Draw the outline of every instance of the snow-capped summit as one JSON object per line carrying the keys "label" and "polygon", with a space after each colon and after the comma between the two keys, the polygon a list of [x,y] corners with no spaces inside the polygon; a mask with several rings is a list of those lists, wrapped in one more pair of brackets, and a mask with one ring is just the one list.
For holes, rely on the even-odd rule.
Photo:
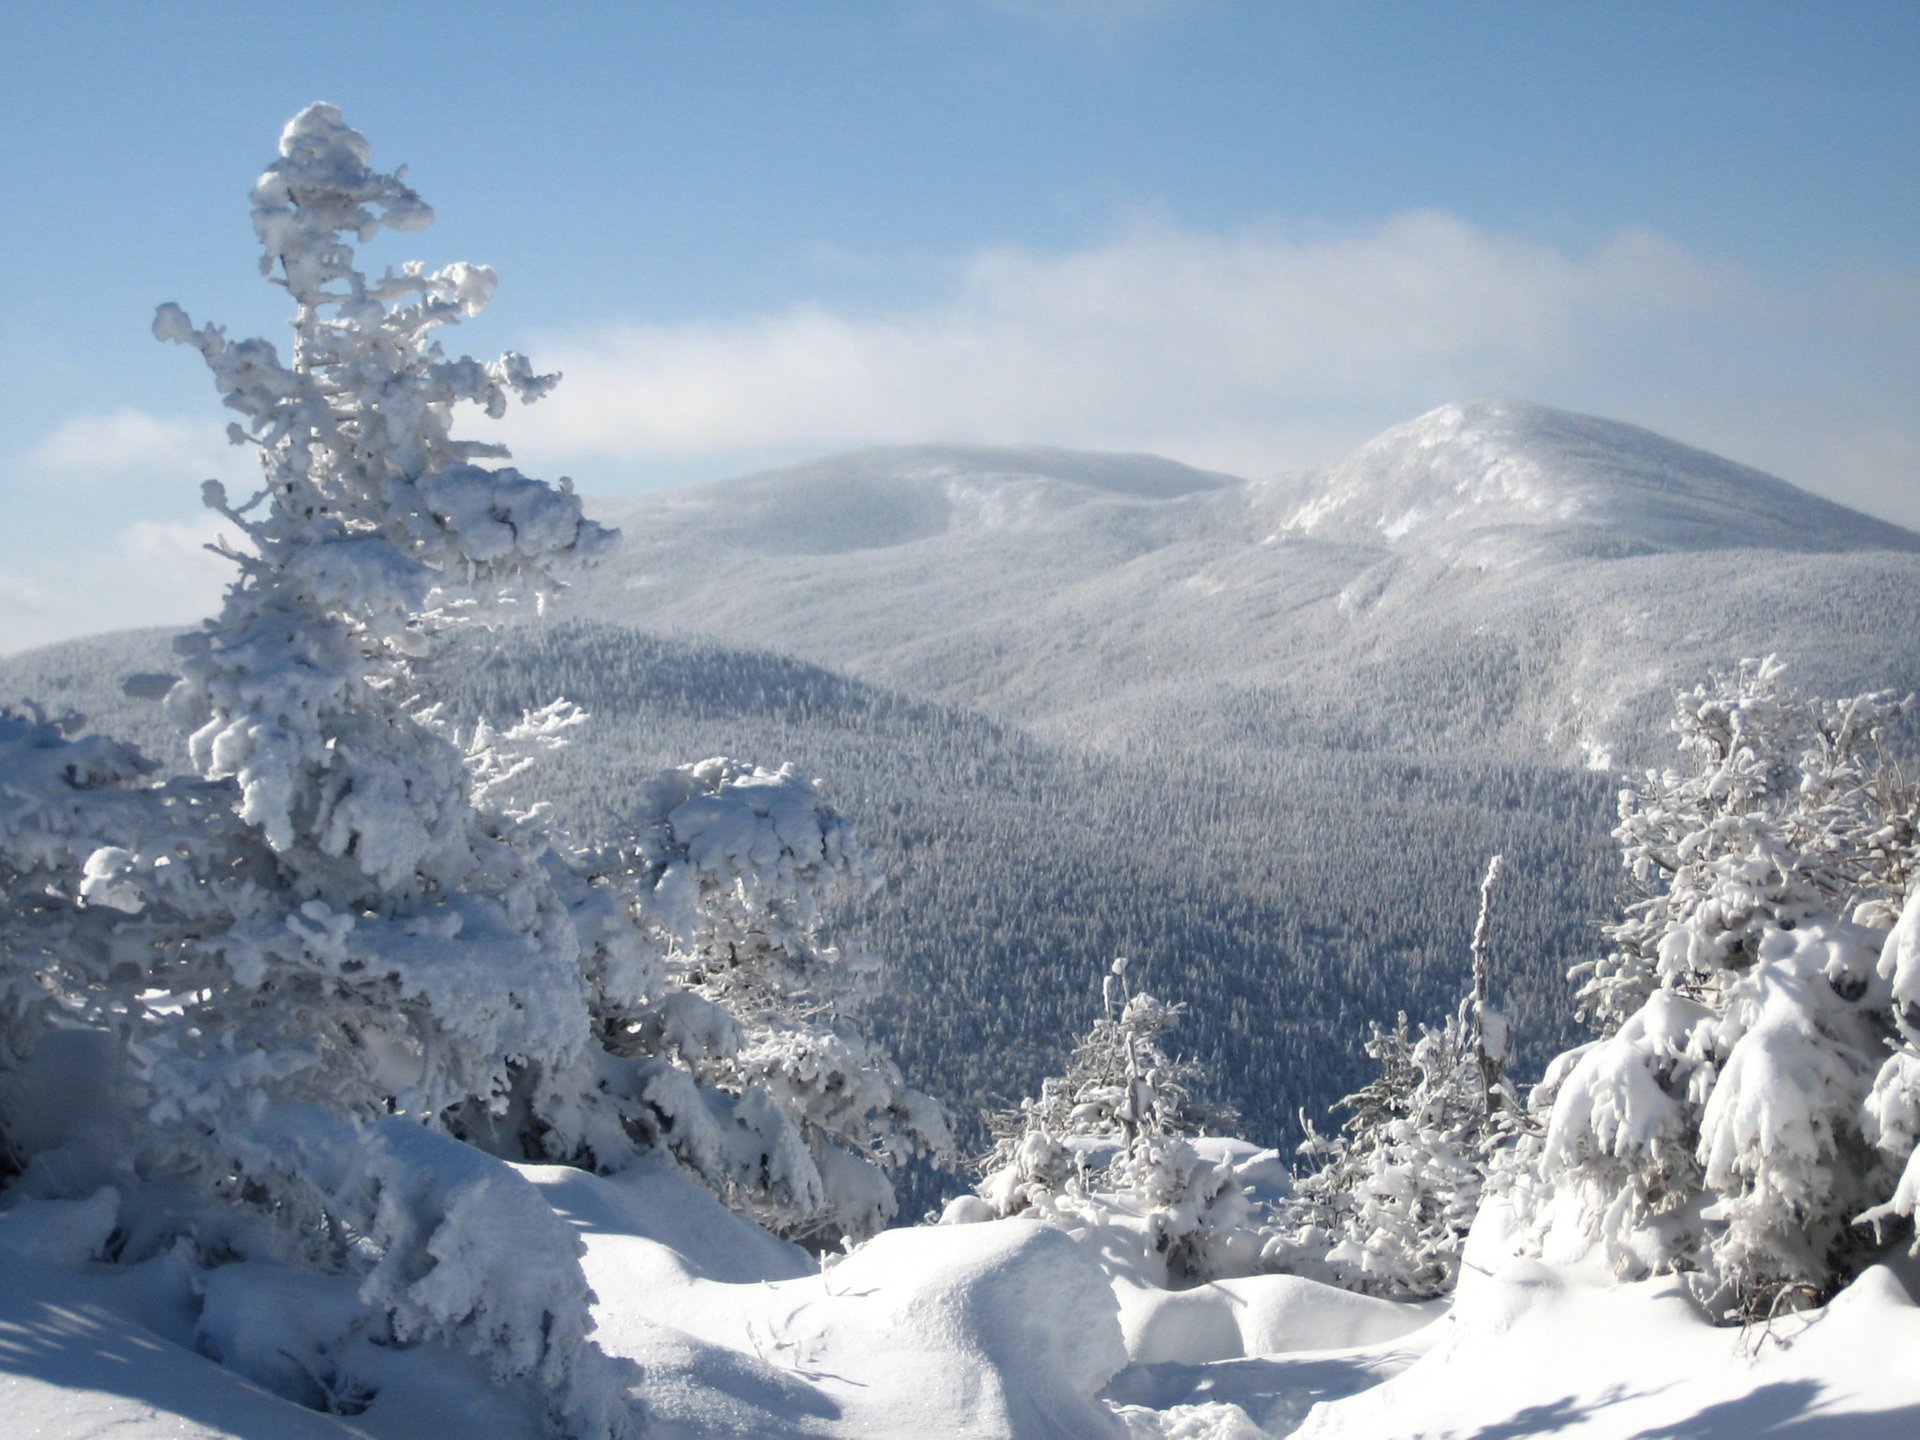
{"label": "snow-capped summit", "polygon": [[1325,469],[1274,483],[1262,508],[1276,533],[1451,553],[1502,541],[1519,548],[1606,555],[1696,550],[1759,549],[1818,552],[1860,549],[1920,550],[1920,535],[1820,499],[1771,476],[1627,424],[1509,399],[1444,406],[1387,431]]}
{"label": "snow-capped summit", "polygon": [[1169,500],[1236,487],[1245,482],[1152,455],[1085,452],[1054,448],[922,445],[878,448],[843,454],[682,491],[605,509],[640,533],[657,533],[659,506],[669,506],[673,526],[696,525],[708,536],[759,554],[825,555],[887,548],[959,533],[1044,529],[1085,508]]}

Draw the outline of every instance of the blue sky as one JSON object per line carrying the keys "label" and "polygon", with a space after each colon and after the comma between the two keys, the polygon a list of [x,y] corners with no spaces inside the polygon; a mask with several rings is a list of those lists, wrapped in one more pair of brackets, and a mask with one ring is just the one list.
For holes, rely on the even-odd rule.
{"label": "blue sky", "polygon": [[245,195],[288,116],[312,99],[332,99],[438,210],[433,231],[381,240],[369,260],[481,261],[501,272],[495,309],[456,337],[477,354],[517,347],[570,377],[555,398],[503,427],[527,470],[571,474],[589,495],[697,480],[861,444],[954,440],[1144,449],[1254,475],[1316,463],[1441,402],[1506,393],[1643,423],[1911,526],[1920,520],[1920,6],[1901,4],[1475,4],[965,3],[463,4],[17,4],[0,8],[0,106],[10,210],[0,248],[0,651],[97,628],[191,618],[212,603],[220,571],[199,553],[198,478],[247,472],[218,442],[224,418],[197,359],[146,334],[157,301],[276,338],[285,315],[257,271]]}

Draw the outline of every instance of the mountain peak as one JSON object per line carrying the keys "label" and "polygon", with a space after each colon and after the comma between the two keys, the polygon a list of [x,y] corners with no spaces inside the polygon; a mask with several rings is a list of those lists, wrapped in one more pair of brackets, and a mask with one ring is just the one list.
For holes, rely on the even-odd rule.
{"label": "mountain peak", "polygon": [[[1247,483],[1236,477],[1204,471],[1153,455],[1078,451],[1038,446],[917,445],[860,450],[671,493],[666,497],[682,521],[700,518],[709,536],[760,553],[803,555],[886,549],[961,531],[1039,530],[1090,507],[1153,507]],[[610,508],[616,522],[644,531],[656,518],[661,497],[644,497]]]}
{"label": "mountain peak", "polygon": [[1500,399],[1442,406],[1373,439],[1338,462],[1292,483],[1275,514],[1277,532],[1455,553],[1504,542],[1530,549],[1546,546],[1593,554],[1754,548],[1809,552],[1867,549],[1920,550],[1920,536],[1821,499],[1773,477],[1632,425],[1515,400]]}

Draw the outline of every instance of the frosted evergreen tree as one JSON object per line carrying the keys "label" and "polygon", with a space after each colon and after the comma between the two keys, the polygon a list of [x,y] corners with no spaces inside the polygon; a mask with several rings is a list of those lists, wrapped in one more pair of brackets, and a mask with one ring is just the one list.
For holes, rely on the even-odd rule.
{"label": "frosted evergreen tree", "polygon": [[[362,274],[354,250],[384,229],[420,230],[432,213],[400,176],[371,169],[369,144],[328,105],[295,116],[252,196],[264,270],[296,303],[291,357],[161,306],[154,332],[200,351],[263,469],[260,491],[238,502],[210,482],[205,499],[237,529],[236,578],[219,616],[179,643],[181,673],[167,698],[199,775],[156,786],[140,756],[31,714],[0,716],[0,880],[11,903],[0,923],[0,1118],[28,1193],[60,1195],[113,1186],[129,1259],[189,1238],[202,1260],[300,1261],[362,1274],[361,1295],[393,1341],[447,1340],[480,1354],[502,1380],[536,1384],[565,1435],[625,1434],[634,1421],[631,1371],[594,1347],[578,1239],[504,1160],[559,1160],[610,1171],[661,1147],[757,1216],[821,1242],[870,1232],[892,1212],[883,1168],[945,1141],[944,1120],[850,1024],[862,969],[825,942],[823,906],[871,869],[843,821],[805,780],[720,760],[666,774],[643,794],[627,838],[582,854],[531,809],[502,808],[505,784],[581,718],[561,701],[512,724],[457,731],[433,695],[434,667],[465,629],[558,587],[560,573],[613,543],[570,492],[497,464],[504,450],[452,437],[456,407],[536,399],[555,382],[512,354],[490,363],[444,355],[434,333],[484,307],[493,274],[468,264]],[[87,1114],[35,1126],[38,1098],[80,1072],[91,1076]]]}
{"label": "frosted evergreen tree", "polygon": [[1916,862],[1916,792],[1899,782],[1881,743],[1904,707],[1881,695],[1834,703],[1801,699],[1783,686],[1777,663],[1761,660],[1680,697],[1674,729],[1689,767],[1649,773],[1623,793],[1617,838],[1637,893],[1609,935],[1614,949],[1585,974],[1582,1000],[1607,1033],[1552,1065],[1534,1101],[1548,1115],[1535,1188],[1520,1184],[1520,1210],[1554,1250],[1597,1245],[1623,1274],[1696,1271],[1701,1299],[1719,1316],[1750,1319],[1788,1301],[1823,1297],[1854,1270],[1872,1240],[1860,1221],[1911,1218],[1913,1195],[1895,1182],[1912,1149],[1913,1035],[1898,998],[1906,952],[1887,933],[1906,901]]}
{"label": "frosted evergreen tree", "polygon": [[[466,265],[362,275],[348,239],[425,225],[431,212],[399,178],[367,169],[367,143],[328,106],[298,116],[254,196],[269,271],[297,301],[293,362],[162,307],[156,333],[198,347],[262,453],[265,488],[242,506],[210,487],[208,501],[237,524],[252,546],[222,616],[185,647],[184,677],[168,699],[204,775],[240,786],[239,819],[256,828],[279,863],[298,922],[267,916],[247,966],[276,989],[317,986],[315,1067],[335,1101],[361,1093],[366,1110],[418,1115],[501,1153],[618,1166],[637,1144],[662,1144],[781,1229],[830,1239],[870,1233],[893,1212],[881,1167],[947,1144],[942,1115],[849,1025],[848,966],[820,940],[823,905],[864,860],[847,826],[805,781],[720,761],[663,775],[643,796],[629,844],[576,863],[537,822],[480,804],[521,766],[508,750],[551,741],[577,717],[552,708],[507,730],[454,736],[430,701],[431,660],[453,634],[524,592],[543,597],[563,566],[604,552],[614,537],[583,517],[573,493],[488,464],[504,451],[451,437],[453,407],[469,401],[498,416],[511,396],[535,400],[555,383],[512,353],[490,364],[445,357],[432,332],[483,308],[495,288],[491,271]],[[324,1044],[329,1024],[351,1039]]]}
{"label": "frosted evergreen tree", "polygon": [[[1042,1190],[1058,1190],[1068,1173],[1049,1157],[1063,1153],[1067,1138],[1118,1142],[1123,1153],[1140,1140],[1197,1135],[1227,1119],[1200,1102],[1195,1092],[1205,1075],[1196,1062],[1169,1054],[1164,1041],[1186,1008],[1131,987],[1128,959],[1116,959],[1102,983],[1102,1014],[1076,1043],[1065,1075],[1043,1079],[1039,1096],[988,1118],[996,1141],[981,1163],[983,1191],[1001,1213],[1016,1213]],[[1022,1165],[1021,1155],[1029,1155],[1034,1163]]]}
{"label": "frosted evergreen tree", "polygon": [[1490,1003],[1489,944],[1493,889],[1503,862],[1495,855],[1486,871],[1472,943],[1473,989],[1439,1028],[1424,1025],[1412,1036],[1404,1012],[1391,1029],[1375,1024],[1365,1050],[1380,1068],[1373,1080],[1338,1104],[1347,1117],[1336,1135],[1321,1135],[1304,1116],[1302,1154],[1319,1163],[1298,1179],[1286,1226],[1266,1247],[1266,1262],[1365,1292],[1398,1297],[1433,1297],[1453,1288],[1461,1251],[1501,1145],[1516,1134],[1521,1108],[1504,1074],[1508,1043],[1504,1018]]}
{"label": "frosted evergreen tree", "polygon": [[1127,958],[1115,959],[1102,984],[1102,1014],[1075,1047],[1067,1074],[1043,1081],[1039,1097],[988,1118],[996,1142],[980,1162],[981,1215],[1028,1215],[1074,1226],[1090,1219],[1097,1224],[1104,1208],[1129,1207],[1142,1211],[1147,1233],[1172,1282],[1190,1282],[1249,1265],[1255,1252],[1249,1205],[1229,1165],[1202,1157],[1191,1142],[1195,1136],[1231,1125],[1231,1113],[1211,1108],[1198,1097],[1205,1073],[1197,1063],[1168,1053],[1165,1038],[1185,1009],[1134,987]]}
{"label": "frosted evergreen tree", "polygon": [[[588,858],[630,898],[630,917],[665,963],[667,990],[601,988],[595,1006],[606,1049],[632,1067],[619,1088],[636,1099],[624,1122],[677,1153],[720,1190],[777,1231],[819,1247],[870,1235],[892,1218],[897,1204],[886,1172],[922,1155],[945,1161],[953,1144],[941,1106],[905,1084],[893,1059],[858,1029],[858,1013],[877,986],[874,958],[828,942],[825,911],[841,895],[864,893],[879,882],[873,857],[817,788],[786,766],[776,772],[721,757],[665,772],[644,787],[627,838]],[[694,1085],[729,1097],[728,1112],[719,1117]]]}
{"label": "frosted evergreen tree", "polygon": [[[459,263],[431,273],[416,263],[371,280],[357,269],[352,241],[430,224],[432,212],[400,178],[369,169],[367,141],[322,104],[294,118],[252,196],[264,270],[296,303],[290,361],[264,340],[230,341],[216,325],[196,329],[178,306],[161,307],[155,334],[201,351],[228,406],[245,417],[229,434],[260,451],[263,486],[237,506],[211,481],[206,498],[246,539],[221,616],[181,642],[182,676],[167,700],[202,777],[238,787],[237,816],[271,852],[281,879],[221,941],[234,998],[200,1048],[255,1048],[282,1057],[284,1091],[306,1074],[317,1093],[355,1109],[432,1117],[471,1097],[504,1109],[518,1068],[569,1064],[588,1031],[570,916],[543,872],[540,837],[472,804],[466,755],[433,719],[420,675],[448,634],[519,587],[543,593],[558,566],[605,551],[614,536],[584,518],[572,492],[478,462],[504,452],[450,436],[454,407],[466,401],[498,416],[510,397],[539,398],[554,382],[511,353],[489,364],[443,355],[433,332],[483,309],[496,286],[492,271]],[[172,1103],[188,1111],[211,1099],[184,1075]],[[307,1014],[304,1045],[284,1033],[290,1008]]]}

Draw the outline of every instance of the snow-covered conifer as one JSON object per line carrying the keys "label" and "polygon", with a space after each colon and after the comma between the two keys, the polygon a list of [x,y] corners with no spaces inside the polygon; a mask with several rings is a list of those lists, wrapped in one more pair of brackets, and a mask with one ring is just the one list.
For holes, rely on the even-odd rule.
{"label": "snow-covered conifer", "polygon": [[[626,837],[586,851],[549,827],[541,805],[513,813],[496,803],[508,781],[582,717],[562,701],[505,726],[456,727],[434,695],[435,662],[458,663],[457,636],[493,611],[556,588],[562,570],[613,543],[570,493],[498,464],[500,448],[452,438],[455,408],[537,398],[554,382],[513,354],[487,364],[444,355],[433,334],[488,303],[492,272],[468,265],[362,274],[353,249],[383,229],[423,229],[432,213],[330,105],[296,115],[252,198],[265,271],[297,304],[291,356],[161,306],[155,334],[199,350],[263,467],[260,492],[238,503],[213,483],[203,493],[245,542],[225,551],[239,570],[220,615],[178,644],[182,671],[167,697],[198,775],[157,785],[133,751],[32,714],[0,713],[0,1129],[23,1186],[57,1196],[116,1186],[128,1258],[192,1239],[203,1261],[304,1259],[355,1272],[393,1338],[453,1341],[484,1357],[499,1378],[538,1385],[564,1434],[622,1434],[632,1420],[627,1373],[592,1347],[576,1237],[503,1161],[558,1160],[613,1171],[653,1146],[668,1150],[742,1207],[820,1243],[870,1233],[893,1212],[885,1168],[946,1142],[944,1118],[851,1023],[869,968],[825,943],[822,907],[873,872],[845,821],[796,775],[719,760],[666,773],[644,791]],[[36,1125],[36,1097],[85,1068],[94,1105]],[[540,1277],[517,1276],[512,1234],[541,1257]]]}
{"label": "snow-covered conifer", "polygon": [[1286,1224],[1267,1246],[1267,1263],[1377,1295],[1431,1297],[1453,1288],[1461,1252],[1499,1148],[1516,1130],[1521,1107],[1503,1074],[1507,1041],[1504,1019],[1489,1001],[1489,941],[1493,888],[1503,861],[1495,855],[1488,866],[1472,941],[1473,989],[1439,1028],[1424,1025],[1412,1036],[1404,1012],[1391,1029],[1376,1024],[1364,1049],[1380,1068],[1371,1082],[1339,1103],[1348,1114],[1337,1135],[1322,1135],[1303,1117],[1307,1137],[1300,1152],[1319,1163],[1297,1181]]}
{"label": "snow-covered conifer", "polygon": [[[210,481],[205,497],[245,538],[221,615],[178,643],[183,671],[167,700],[202,778],[235,787],[234,818],[271,860],[272,880],[232,897],[231,921],[198,948],[219,953],[227,982],[151,1059],[149,1080],[156,1115],[218,1127],[220,1114],[257,1107],[263,1095],[321,1099],[360,1115],[407,1114],[432,1122],[459,1103],[504,1110],[521,1070],[569,1064],[585,1041],[588,1003],[569,915],[542,865],[543,838],[474,805],[465,756],[435,720],[421,676],[448,632],[515,589],[547,590],[558,566],[605,551],[614,536],[584,518],[572,492],[482,462],[505,452],[451,436],[454,408],[465,401],[498,416],[510,395],[533,400],[553,384],[513,354],[487,364],[444,355],[433,333],[484,308],[496,283],[485,267],[408,265],[372,279],[357,268],[355,249],[382,229],[422,230],[433,213],[399,175],[372,170],[368,142],[329,105],[313,105],[294,118],[252,196],[263,271],[296,302],[290,358],[264,340],[230,341],[218,326],[196,327],[176,305],[161,306],[154,332],[201,352],[228,406],[244,417],[228,433],[260,454],[262,488],[238,504]],[[266,1087],[230,1057],[270,1056]]]}
{"label": "snow-covered conifer", "polygon": [[1249,1204],[1229,1161],[1204,1157],[1191,1142],[1197,1135],[1229,1125],[1232,1114],[1210,1108],[1199,1095],[1205,1072],[1195,1061],[1168,1053],[1164,1039],[1185,1009],[1134,987],[1127,958],[1116,959],[1102,982],[1102,1014],[1075,1047],[1067,1075],[1044,1080],[1039,1094],[1012,1110],[988,1117],[996,1142],[982,1161],[976,1192],[994,1216],[1026,1214],[1074,1227],[1137,1211],[1149,1241],[1171,1282],[1190,1282],[1250,1266],[1258,1254]]}
{"label": "snow-covered conifer", "polygon": [[1617,837],[1637,892],[1608,934],[1614,948],[1586,972],[1581,1000],[1607,1033],[1552,1065],[1533,1103],[1548,1114],[1535,1177],[1518,1184],[1519,1207],[1545,1245],[1561,1249],[1596,1243],[1621,1272],[1698,1271],[1701,1298],[1723,1317],[1762,1315],[1788,1295],[1824,1295],[1851,1272],[1869,1238],[1858,1222],[1910,1216],[1912,1198],[1895,1181],[1913,1146],[1907,1111],[1912,1048],[1897,1001],[1902,949],[1887,936],[1914,874],[1916,794],[1893,778],[1880,742],[1902,707],[1882,695],[1837,703],[1803,700],[1782,685],[1778,663],[1762,660],[1680,697],[1675,728],[1688,768],[1650,773],[1623,793]]}
{"label": "snow-covered conifer", "polygon": [[[860,1032],[855,1019],[878,979],[873,957],[828,943],[824,916],[837,897],[861,894],[879,882],[873,858],[817,787],[786,766],[776,771],[718,758],[664,772],[643,787],[625,838],[599,853],[594,864],[631,899],[630,917],[654,951],[665,955],[666,988],[639,989],[602,970],[595,1005],[606,1048],[640,1067],[621,1087],[635,1097],[626,1121],[669,1149],[770,1227],[817,1246],[870,1235],[892,1218],[897,1204],[886,1172],[920,1155],[944,1158],[953,1147],[944,1112],[935,1101],[906,1085],[890,1056]],[[724,1124],[713,1115],[713,1093],[728,1097]]]}
{"label": "snow-covered conifer", "polygon": [[997,1141],[983,1165],[988,1172],[996,1171],[1025,1135],[1041,1131],[1057,1136],[1131,1139],[1139,1135],[1194,1135],[1229,1122],[1232,1117],[1208,1105],[1197,1093],[1205,1081],[1204,1069],[1191,1059],[1170,1054],[1165,1040],[1187,1007],[1134,988],[1128,959],[1116,959],[1102,981],[1102,1010],[1086,1034],[1076,1042],[1065,1076],[1043,1080],[1039,1097],[989,1119]]}

